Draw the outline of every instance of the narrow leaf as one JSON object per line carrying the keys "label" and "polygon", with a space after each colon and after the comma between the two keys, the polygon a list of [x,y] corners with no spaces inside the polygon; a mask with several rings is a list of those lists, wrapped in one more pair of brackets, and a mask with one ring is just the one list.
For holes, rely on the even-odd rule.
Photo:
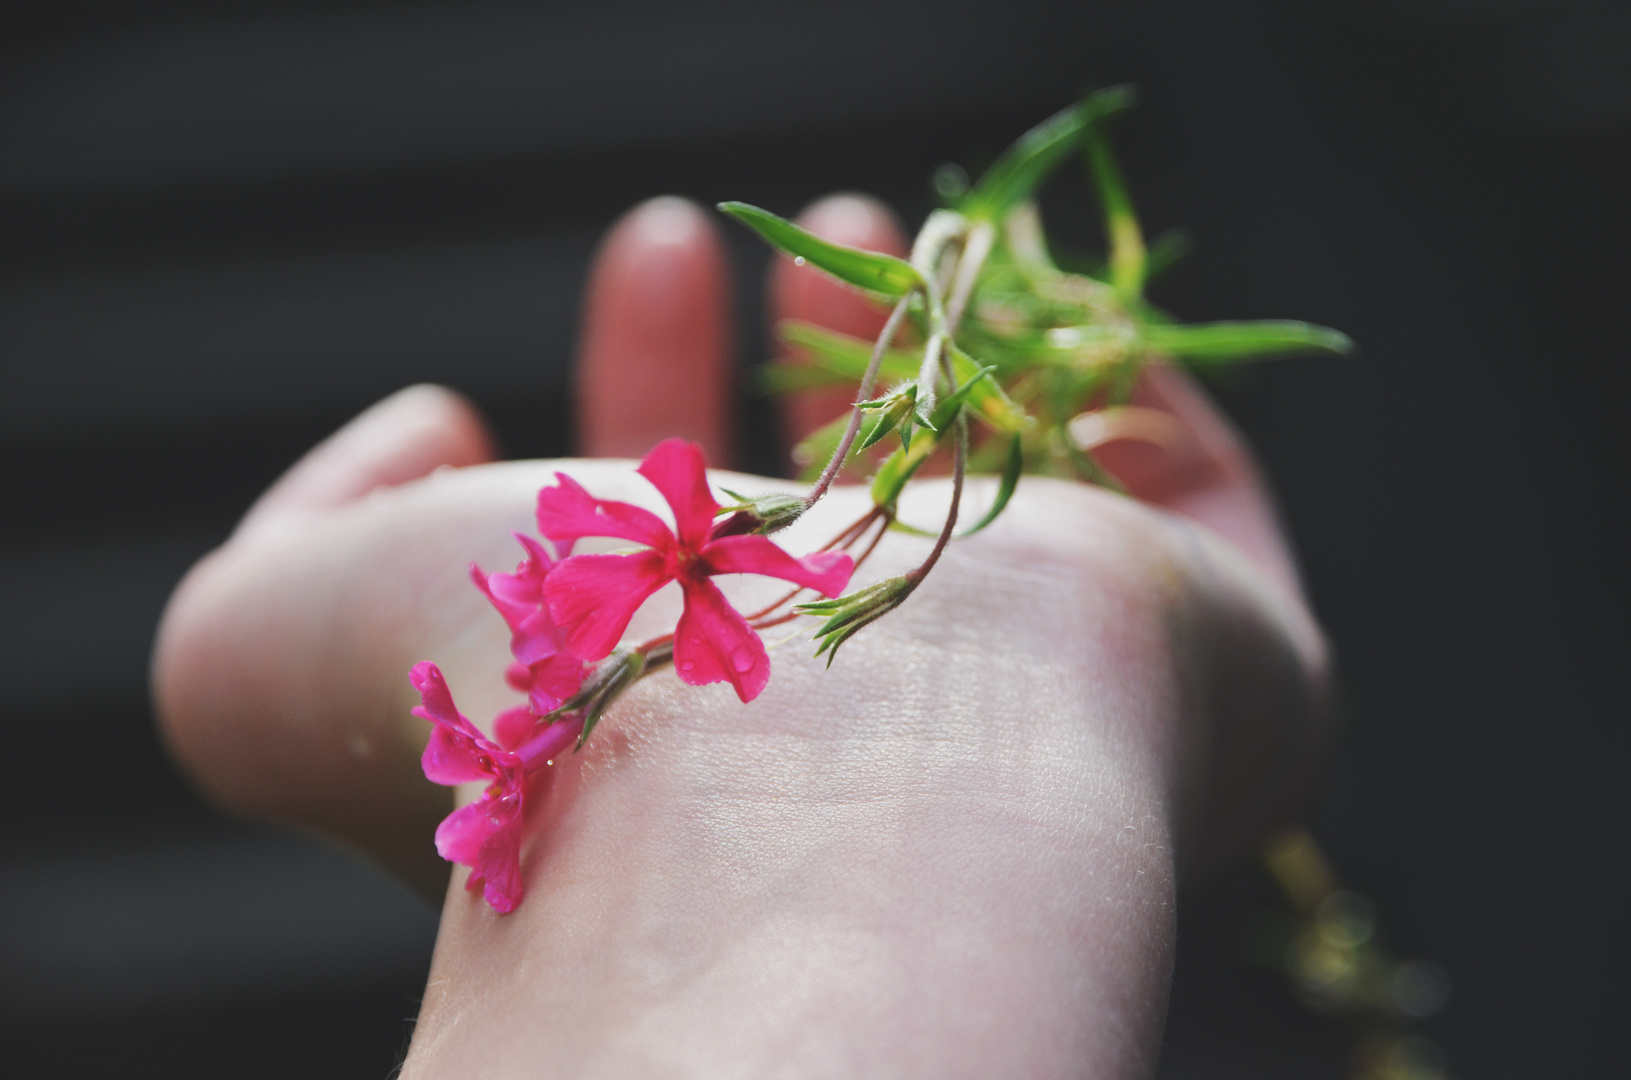
{"label": "narrow leaf", "polygon": [[[1016,433],[1024,429],[1028,419],[1024,409],[1010,399],[990,373],[994,368],[984,367],[953,345],[950,350],[954,375],[967,386],[967,402],[971,410],[987,423],[1001,431]],[[975,381],[974,375],[982,370],[987,374]]]}
{"label": "narrow leaf", "polygon": [[1147,324],[1142,330],[1143,341],[1152,349],[1194,363],[1207,364],[1320,351],[1349,355],[1356,347],[1350,338],[1338,331],[1308,323],[1292,321],[1256,321],[1252,322],[1221,322],[1187,325]]}
{"label": "narrow leaf", "polygon": [[768,396],[852,384],[857,379],[841,375],[823,366],[789,359],[781,359],[753,368],[750,374],[750,387],[756,394]]}
{"label": "narrow leaf", "polygon": [[[862,379],[876,343],[838,333],[800,320],[784,320],[777,325],[778,334],[788,345],[804,350],[814,364],[856,383]],[[917,373],[921,354],[911,351],[892,349],[887,351],[881,361],[879,377],[886,380],[910,379]]]}
{"label": "narrow leaf", "polygon": [[831,243],[772,213],[741,202],[719,203],[718,209],[748,225],[773,246],[797,259],[802,259],[833,277],[862,289],[896,299],[923,285],[923,279],[910,263],[896,257]]}
{"label": "narrow leaf", "polygon": [[978,522],[957,534],[958,538],[966,537],[975,534],[995,521],[1006,507],[1017,487],[1024,465],[1024,457],[1021,439],[1016,435],[1011,442],[1009,454],[994,502],[989,510]]}
{"label": "narrow leaf", "polygon": [[1109,267],[1112,284],[1123,297],[1134,297],[1141,294],[1146,277],[1147,255],[1143,236],[1120,169],[1113,154],[1100,116],[1096,116],[1088,123],[1083,136],[1087,161],[1101,200],[1106,219],[1106,229],[1110,242]]}
{"label": "narrow leaf", "polygon": [[1088,125],[1100,117],[1124,110],[1134,103],[1137,94],[1130,86],[1117,86],[1098,91],[1083,101],[1059,112],[1025,134],[988,169],[962,204],[961,211],[970,218],[997,222],[1012,208],[1032,195],[1042,180],[1077,147]]}

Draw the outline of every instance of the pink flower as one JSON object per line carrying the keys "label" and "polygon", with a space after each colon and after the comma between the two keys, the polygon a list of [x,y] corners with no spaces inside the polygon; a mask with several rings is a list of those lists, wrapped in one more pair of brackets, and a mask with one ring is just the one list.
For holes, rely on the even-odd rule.
{"label": "pink flower", "polygon": [[761,639],[708,578],[718,574],[751,573],[780,578],[834,597],[845,588],[854,567],[848,554],[827,551],[796,560],[763,535],[713,536],[713,521],[721,508],[709,491],[702,452],[698,445],[673,438],[657,445],[637,470],[657,488],[672,510],[676,527],[672,531],[654,514],[625,502],[597,500],[568,476],[557,473],[558,485],[539,491],[537,515],[540,532],[564,550],[584,535],[614,537],[642,543],[649,549],[631,554],[579,555],[565,559],[549,573],[543,587],[548,609],[568,651],[589,661],[608,655],[617,645],[636,609],[656,590],[671,580],[680,582],[685,604],[675,632],[674,657],[679,678],[692,686],[728,680],[744,703],[755,698],[769,681],[769,660]]}
{"label": "pink flower", "polygon": [[[571,744],[581,729],[581,721],[561,721],[548,726],[524,743],[506,745],[489,740],[457,710],[443,676],[435,664],[425,662],[414,666],[409,676],[423,703],[412,712],[435,725],[422,758],[422,767],[428,779],[446,785],[485,780],[488,786],[476,801],[454,811],[438,827],[434,840],[441,857],[472,867],[466,889],[484,886],[484,898],[498,913],[509,913],[523,899],[524,888],[519,866],[525,778]],[[523,733],[531,731],[530,721]]]}
{"label": "pink flower", "polygon": [[[556,564],[540,544],[531,538],[517,532],[513,535],[528,553],[513,574],[497,573],[488,576],[473,562],[469,568],[471,578],[506,621],[512,632],[511,650],[516,662],[505,673],[510,686],[528,695],[532,713],[542,717],[578,691],[584,675],[584,662],[563,652],[560,635],[544,602],[543,587],[546,578]],[[518,727],[526,720],[510,711],[499,718],[500,728]]]}

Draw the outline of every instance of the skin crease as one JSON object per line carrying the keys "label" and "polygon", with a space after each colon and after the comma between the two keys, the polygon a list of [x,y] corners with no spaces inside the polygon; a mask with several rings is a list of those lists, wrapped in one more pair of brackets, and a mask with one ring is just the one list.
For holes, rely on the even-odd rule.
{"label": "skin crease", "polygon": [[[1131,1076],[1153,1072],[1170,972],[1176,880],[1238,855],[1294,805],[1317,756],[1329,662],[1248,453],[1198,390],[1173,372],[1152,371],[1139,394],[1178,417],[1186,437],[1171,448],[1107,447],[1102,459],[1154,507],[1088,487],[1029,478],[996,526],[956,545],[908,604],[849,643],[827,671],[802,637],[774,646],[771,686],[746,707],[726,687],[684,688],[669,672],[640,683],[609,715],[581,754],[562,756],[529,790],[523,905],[499,918],[454,875],[406,1076]],[[154,659],[155,699],[174,754],[222,806],[334,835],[428,890],[447,878],[428,841],[450,801],[417,767],[429,726],[409,716],[408,666],[425,658],[441,664],[462,710],[482,724],[516,698],[501,682],[508,634],[463,573],[467,561],[508,570],[521,555],[507,530],[528,529],[534,492],[564,467],[598,496],[662,506],[626,462],[482,464],[492,451],[478,416],[448,391],[420,386],[387,399],[307,456],[176,590]],[[697,363],[703,385],[724,367],[724,336],[729,298],[715,225],[688,204],[665,200],[634,209],[612,233],[590,282],[580,357],[581,414],[616,418],[639,403],[636,453],[673,431],[729,446],[722,418],[700,431],[694,415],[663,419],[646,391],[659,367]],[[846,243],[893,247],[900,230],[877,203],[848,197],[811,208],[807,223],[844,222]],[[779,540],[803,554],[865,509],[863,492],[840,488]],[[850,294],[801,267],[812,279],[773,287],[778,316],[818,319]],[[916,564],[928,541],[889,538],[856,579],[860,584]],[[629,302],[656,277],[648,262],[689,265],[682,303]],[[635,617],[634,637],[671,627],[679,602],[669,589]],[[904,516],[928,522],[950,486],[934,479],[907,493]],[[723,585],[741,608],[778,595],[779,584],[749,577]],[[964,514],[981,513],[993,487],[971,481]],[[777,482],[718,475],[725,487],[761,491]]]}

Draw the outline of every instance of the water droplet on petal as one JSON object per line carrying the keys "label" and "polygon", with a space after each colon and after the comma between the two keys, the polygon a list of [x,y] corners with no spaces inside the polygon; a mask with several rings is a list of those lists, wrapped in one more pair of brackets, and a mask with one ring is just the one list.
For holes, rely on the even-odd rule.
{"label": "water droplet on petal", "polygon": [[680,671],[689,672],[695,669],[696,665],[694,661],[690,660],[686,660],[678,663],[677,667]]}
{"label": "water droplet on petal", "polygon": [[731,657],[732,664],[737,674],[744,674],[751,670],[755,659],[751,651],[745,646],[738,646],[732,650]]}
{"label": "water droplet on petal", "polygon": [[806,259],[802,256],[796,256],[793,263],[797,266],[802,266],[806,264]]}

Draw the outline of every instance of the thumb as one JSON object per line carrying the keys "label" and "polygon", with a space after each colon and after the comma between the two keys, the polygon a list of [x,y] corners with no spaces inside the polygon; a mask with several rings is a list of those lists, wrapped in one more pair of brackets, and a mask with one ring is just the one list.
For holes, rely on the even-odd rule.
{"label": "thumb", "polygon": [[485,422],[470,401],[444,387],[424,384],[400,390],[367,409],[309,452],[293,466],[254,504],[238,527],[238,535],[259,531],[276,522],[343,505],[381,486],[395,486],[425,476],[440,466],[462,467],[491,461],[496,456],[494,442]]}

